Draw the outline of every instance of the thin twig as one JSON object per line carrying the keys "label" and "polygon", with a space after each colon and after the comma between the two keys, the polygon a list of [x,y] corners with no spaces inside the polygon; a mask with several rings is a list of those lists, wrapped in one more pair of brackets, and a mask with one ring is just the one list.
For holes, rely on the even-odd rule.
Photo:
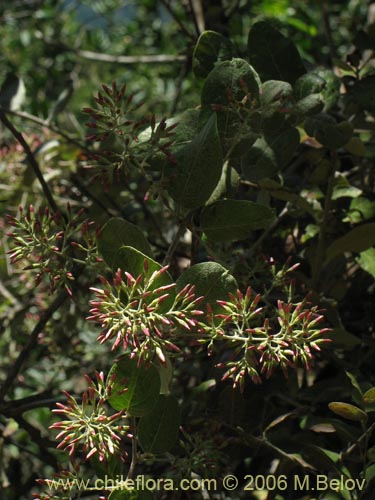
{"label": "thin twig", "polygon": [[195,38],[189,31],[182,22],[171,7],[168,1],[169,0],[160,0],[162,4],[171,16],[176,22],[179,26],[184,34],[189,38],[195,40]]}
{"label": "thin twig", "polygon": [[8,393],[19,373],[24,363],[33,351],[37,344],[39,335],[56,310],[65,302],[68,297],[67,290],[63,289],[47,309],[43,312],[39,321],[35,326],[29,337],[28,342],[19,354],[16,360],[9,369],[8,374],[0,390],[0,401],[3,401],[4,397]]}
{"label": "thin twig", "polygon": [[282,210],[278,216],[274,221],[260,236],[249,249],[249,254],[252,255],[255,251],[261,244],[277,227],[280,223],[283,218],[287,215],[288,211],[288,207],[286,205]]}
{"label": "thin twig", "polygon": [[3,111],[4,113],[19,117],[30,121],[50,130],[64,138],[67,141],[77,146],[87,152],[91,151],[81,142],[62,131],[57,127],[34,115],[24,112],[18,111],[14,111],[6,109],[0,108],[0,111]]}
{"label": "thin twig", "polygon": [[347,458],[361,445],[362,441],[366,441],[371,435],[375,430],[375,423],[373,423],[356,441],[356,442],[352,444],[345,450],[340,453],[340,457],[339,458],[342,463],[346,458]]}
{"label": "thin twig", "polygon": [[127,476],[127,480],[133,478],[134,476],[135,469],[137,462],[137,439],[135,434],[136,426],[136,421],[134,417],[132,417],[131,420],[131,426],[133,430],[132,445],[131,461]]}
{"label": "thin twig", "polygon": [[23,148],[29,162],[34,172],[40,183],[45,196],[51,208],[55,213],[58,212],[58,207],[54,199],[51,191],[49,187],[44,178],[39,165],[32,152],[29,146],[25,140],[23,136],[13,125],[9,120],[4,112],[0,109],[0,119],[4,125],[12,134],[19,142]]}
{"label": "thin twig", "polygon": [[186,227],[185,222],[181,222],[177,231],[170,245],[163,261],[163,265],[166,265],[171,263],[174,254],[178,244],[180,240],[186,229]]}
{"label": "thin twig", "polygon": [[212,258],[216,262],[220,264],[225,268],[228,268],[228,266],[224,260],[220,258],[217,254],[207,242],[206,240],[202,239],[200,234],[193,225],[189,228],[192,232],[192,238],[196,237],[205,249],[208,256]]}
{"label": "thin twig", "polygon": [[205,20],[201,0],[191,0],[189,1],[191,10],[193,14],[194,22],[198,37],[205,29]]}
{"label": "thin twig", "polygon": [[94,194],[87,188],[81,180],[78,175],[74,174],[72,176],[72,180],[75,186],[80,190],[82,194],[86,196],[99,206],[102,210],[112,217],[114,215],[113,214],[109,208]]}
{"label": "thin twig", "polygon": [[[112,55],[84,50],[77,50],[76,53],[79,57],[90,60],[95,61],[110,63],[114,63],[127,65],[136,64],[160,64],[164,63],[168,64],[171,63],[185,61],[187,56],[181,55],[165,54],[143,55],[134,56]],[[189,34],[190,38],[192,36]]]}
{"label": "thin twig", "polygon": [[8,418],[12,418],[18,415],[21,415],[25,412],[37,408],[52,408],[59,402],[63,402],[67,399],[63,397],[55,398],[46,398],[41,394],[37,394],[30,397],[24,398],[20,400],[10,401],[6,403],[2,406],[0,406],[0,413]]}

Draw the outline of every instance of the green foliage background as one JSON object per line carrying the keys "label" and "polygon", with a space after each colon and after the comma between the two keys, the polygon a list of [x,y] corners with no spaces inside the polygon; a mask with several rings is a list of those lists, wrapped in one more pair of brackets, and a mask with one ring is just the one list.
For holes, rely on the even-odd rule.
{"label": "green foliage background", "polygon": [[[85,208],[85,215],[99,227],[115,216],[139,227],[148,241],[131,225],[104,235],[98,247],[105,262],[87,266],[73,287],[74,301],[66,300],[58,290],[51,293],[45,281],[36,287],[33,271],[23,269],[25,263],[12,265],[7,254],[12,247],[6,213],[15,216],[19,206],[46,206],[45,196],[23,151],[8,128],[2,125],[0,151],[1,220],[0,289],[0,377],[4,399],[0,406],[0,497],[10,500],[30,498],[41,490],[34,480],[51,477],[60,464],[68,465],[67,454],[57,450],[50,426],[54,419],[50,411],[61,398],[62,389],[78,395],[87,387],[83,375],[103,370],[107,375],[117,355],[95,341],[99,330],[87,320],[90,286],[97,286],[98,273],[109,277],[112,258],[136,266],[140,261],[128,250],[115,258],[111,252],[116,245],[132,246],[159,263],[168,260],[172,277],[181,288],[189,281],[206,289],[198,269],[182,274],[187,266],[212,260],[235,276],[219,279],[215,268],[218,294],[210,292],[212,301],[224,297],[219,294],[251,285],[256,292],[269,291],[269,301],[278,299],[277,274],[288,259],[301,265],[293,274],[299,299],[310,292],[312,303],[323,309],[332,342],[317,356],[313,368],[290,370],[287,380],[279,369],[259,386],[247,379],[243,393],[232,387],[232,381],[221,381],[215,362],[228,361],[228,350],[221,346],[210,361],[205,350],[185,345],[184,356],[174,361],[172,392],[179,402],[183,429],[171,454],[141,454],[138,472],[153,477],[212,477],[258,475],[324,475],[367,480],[364,490],[319,491],[217,492],[212,498],[302,499],[349,500],[374,498],[375,457],[374,428],[374,323],[375,235],[374,159],[375,23],[373,5],[363,1],[204,0],[200,1],[46,0],[18,0],[0,4],[0,81],[15,73],[25,82],[26,96],[21,109],[5,113],[29,144],[60,207]],[[88,117],[81,109],[92,105],[100,85],[114,81],[127,85],[127,94],[135,93],[133,103],[145,103],[132,113],[135,121],[155,113],[157,122],[177,123],[172,150],[179,168],[169,165],[161,152],[151,157],[147,175],[131,166],[106,186],[82,167],[92,146],[86,139]],[[227,89],[234,72],[242,77],[256,106],[241,103],[244,87],[233,84],[232,93],[240,111],[232,123]],[[99,151],[120,152],[118,139],[112,135],[99,142]],[[143,443],[152,441],[155,418],[145,416],[142,426]],[[57,302],[31,349],[28,340],[53,302]],[[12,370],[23,351],[28,354],[12,379]],[[293,43],[284,47],[270,25]],[[249,60],[263,82],[258,96],[258,75],[240,60]],[[280,53],[269,52],[266,42],[275,40]],[[80,475],[92,475],[92,463],[85,463]],[[203,30],[214,31],[218,34],[198,39]],[[192,236],[184,233],[187,213]],[[189,158],[199,150],[193,171]],[[202,492],[189,492],[188,498],[202,498]],[[154,498],[169,498],[168,493],[159,492]],[[275,259],[275,272],[265,263]],[[297,79],[307,70],[306,80]]]}

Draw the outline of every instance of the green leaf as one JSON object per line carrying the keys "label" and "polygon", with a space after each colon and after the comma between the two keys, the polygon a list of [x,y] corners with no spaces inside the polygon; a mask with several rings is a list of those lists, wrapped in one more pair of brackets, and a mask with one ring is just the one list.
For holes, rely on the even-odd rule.
{"label": "green leaf", "polygon": [[358,253],[362,252],[375,244],[375,223],[368,223],[358,226],[348,232],[343,236],[334,241],[327,249],[325,264],[337,256],[345,252],[354,252]]}
{"label": "green leaf", "polygon": [[344,146],[346,150],[355,156],[364,157],[366,156],[367,152],[366,146],[365,145],[361,140],[360,138],[356,137],[352,137],[346,145]]}
{"label": "green leaf", "polygon": [[251,181],[257,181],[263,178],[272,177],[280,170],[290,162],[298,146],[300,138],[297,129],[293,128],[289,128],[283,130],[276,134],[269,135],[259,138],[249,150],[242,158],[241,165],[242,172],[245,178]]}
{"label": "green leaf", "polygon": [[302,121],[302,120],[308,116],[311,116],[321,112],[324,107],[324,102],[322,94],[311,94],[299,100],[296,104],[293,110],[293,115],[298,122]]}
{"label": "green leaf", "polygon": [[250,66],[248,62],[240,58],[235,58],[230,61],[224,61],[217,64],[207,77],[202,88],[201,99],[202,106],[207,106],[211,107],[212,104],[228,105],[230,102],[230,97],[237,101],[241,101],[248,92],[255,101],[259,103],[259,87],[260,83],[259,78],[255,70]]}
{"label": "green leaf", "polygon": [[356,261],[362,269],[368,273],[375,279],[375,250],[374,248],[370,248],[360,253],[359,257],[356,260]]}
{"label": "green leaf", "polygon": [[214,67],[215,63],[232,59],[234,49],[232,44],[229,40],[218,33],[217,32],[208,30],[203,32],[200,36],[194,49],[193,56],[193,61],[192,63],[195,76],[205,78]]}
{"label": "green leaf", "polygon": [[370,200],[364,197],[357,197],[351,201],[348,212],[343,220],[344,222],[359,223],[365,220],[372,219],[375,215],[375,201]]}
{"label": "green leaf", "polygon": [[217,111],[217,126],[225,153],[239,140],[239,136],[249,137],[253,141],[255,139],[254,135],[247,124],[238,116],[238,111],[239,105],[234,104],[234,102],[238,103],[243,100],[245,96],[250,95],[250,97],[244,105],[249,109],[255,109],[259,104],[259,91],[260,81],[258,76],[254,69],[244,59],[236,58],[229,61],[219,62],[209,74],[204,83],[201,94],[201,120],[205,121],[213,113],[213,106]]}
{"label": "green leaf", "polygon": [[352,186],[346,178],[342,176],[340,176],[335,179],[335,184],[333,189],[332,198],[334,200],[344,197],[357,198],[362,192],[358,187]]}
{"label": "green leaf", "polygon": [[112,384],[112,388],[111,395],[108,400],[110,405],[116,410],[127,410],[128,415],[137,416],[142,416],[150,412],[157,402],[159,395],[161,383],[158,371],[153,365],[146,366],[142,365],[138,366],[138,360],[126,357],[122,357],[119,361],[114,364],[111,369],[108,376],[108,381],[115,376],[115,380]]}
{"label": "green leaf", "polygon": [[177,204],[187,209],[195,209],[202,205],[207,201],[214,190],[221,176],[223,163],[220,141],[217,130],[217,122],[216,115],[213,114],[199,134],[188,144],[176,152],[175,157],[178,165],[168,168],[167,177],[167,190]]}
{"label": "green leaf", "polygon": [[266,106],[272,104],[283,104],[287,103],[292,102],[293,98],[293,88],[290,83],[284,81],[276,80],[270,80],[265,82],[261,86],[261,90],[260,101],[262,106]]}
{"label": "green leaf", "polygon": [[[367,483],[368,483],[372,482],[375,477],[375,463],[373,463],[365,468],[365,478]],[[373,447],[368,450],[368,452],[369,458],[371,462],[374,461],[375,456],[375,452],[374,447]]]}
{"label": "green leaf", "polygon": [[[170,149],[173,151],[186,144],[194,138],[198,131],[198,126],[199,110],[195,108],[190,108],[177,115],[174,116],[166,120],[166,127],[176,124],[176,126],[173,130],[173,143]],[[140,133],[138,137],[140,142],[145,142],[150,139],[152,130],[151,127],[148,127]],[[171,138],[166,138],[164,142],[169,142]]]}
{"label": "green leaf", "polygon": [[[340,458],[340,454],[312,444],[308,444],[303,447],[302,453],[304,458],[308,460],[308,462],[312,464],[318,468],[318,470],[322,470],[335,472],[337,474],[343,474],[338,465]],[[316,440],[316,437],[313,438]],[[323,496],[326,498],[326,495]]]}
{"label": "green leaf", "polygon": [[338,327],[327,333],[327,338],[332,339],[332,344],[331,344],[333,348],[348,350],[350,351],[361,344],[361,342],[359,338],[342,328]]}
{"label": "green leaf", "polygon": [[180,424],[180,410],[178,402],[173,396],[160,395],[158,400],[152,411],[140,419],[138,429],[138,436],[140,444],[143,450],[148,453],[159,454],[168,451],[174,446],[176,442]]}
{"label": "green leaf", "polygon": [[334,118],[326,114],[321,113],[313,117],[308,118],[303,125],[307,134],[313,137],[324,146],[325,146],[331,149],[337,149],[344,146],[350,139],[353,133],[353,127],[349,122],[345,121],[337,124]]}
{"label": "green leaf", "polygon": [[225,162],[223,168],[221,176],[218,183],[206,204],[207,205],[219,200],[224,194],[229,194],[239,185],[240,181],[240,177],[236,170],[229,165],[229,162]]}
{"label": "green leaf", "polygon": [[331,411],[343,418],[349,420],[364,423],[366,423],[368,418],[365,412],[359,408],[353,405],[347,403],[339,402],[332,402],[327,405]]}
{"label": "green leaf", "polygon": [[350,380],[354,390],[353,389],[352,397],[354,402],[360,406],[363,406],[363,394],[361,389],[356,379],[353,374],[347,371],[345,373]]}
{"label": "green leaf", "polygon": [[[194,108],[185,110],[181,113],[166,120],[166,126],[168,127],[175,124],[176,126],[173,130],[173,143],[168,147],[173,156],[178,150],[192,141],[199,131],[199,121],[200,111],[197,109]],[[156,151],[147,161],[147,162],[151,169],[157,172],[163,172],[168,162],[166,155],[160,151]],[[146,142],[150,139],[152,130],[150,126],[139,134],[138,138],[140,142]],[[169,142],[171,138],[166,138],[161,141],[161,144]]]}
{"label": "green leaf", "polygon": [[267,228],[274,219],[274,212],[267,206],[249,201],[235,200],[220,200],[206,207],[202,211],[200,221],[200,228],[206,234],[208,238],[217,241],[235,241],[245,239],[250,235],[252,231]]}
{"label": "green leaf", "polygon": [[121,218],[116,217],[109,220],[104,226],[97,240],[98,249],[104,260],[113,270],[117,270],[118,254],[121,247],[126,246],[131,246],[148,256],[152,256],[152,251],[150,246],[142,231],[135,225]]}
{"label": "green leaf", "polygon": [[307,97],[313,94],[319,94],[326,86],[326,81],[322,77],[317,74],[313,72],[309,72],[302,76],[295,82],[294,87],[294,94],[297,101]]}
{"label": "green leaf", "polygon": [[324,79],[325,83],[326,83],[325,88],[321,90],[323,96],[324,106],[324,111],[326,112],[336,104],[340,97],[341,79],[335,75],[333,71],[324,67],[318,67],[314,69],[314,73]]}
{"label": "green leaf", "polygon": [[[128,246],[121,246],[119,249],[113,262],[115,269],[119,268],[130,273],[136,278],[141,274],[145,274],[145,276],[150,276],[155,271],[160,270],[162,266],[158,263],[135,248]],[[155,287],[166,285],[173,282],[172,278],[168,272],[165,272],[155,280]],[[147,267],[147,271],[145,271],[145,260]]]}
{"label": "green leaf", "polygon": [[375,403],[375,387],[372,387],[364,393],[363,398],[364,402],[367,404],[371,404]]}
{"label": "green leaf", "polygon": [[201,296],[205,296],[205,302],[211,304],[213,310],[215,311],[221,307],[216,302],[216,300],[224,300],[228,298],[228,292],[235,293],[238,287],[236,280],[229,272],[229,271],[219,264],[214,262],[205,262],[203,263],[195,264],[181,274],[176,283],[176,287],[177,291],[183,289],[185,285],[190,284],[195,286],[195,294],[197,297]]}
{"label": "green leaf", "polygon": [[[316,215],[312,205],[303,197],[291,191],[276,181],[272,179],[265,178],[259,181],[258,184],[261,189],[268,192],[274,198],[293,203],[294,205],[308,213],[315,219]],[[318,226],[310,227],[313,225],[309,225],[305,227],[307,231],[305,234],[308,234],[308,238],[314,236],[319,230]]]}
{"label": "green leaf", "polygon": [[271,80],[280,80],[288,82],[292,84],[306,72],[306,71],[300,56],[294,44],[269,23],[264,20],[253,25],[250,31],[248,41],[248,50],[249,60],[259,74],[262,81]]}
{"label": "green leaf", "polygon": [[194,394],[201,394],[217,386],[217,381],[214,379],[209,379],[204,381],[197,386],[191,389],[191,392]]}
{"label": "green leaf", "polygon": [[250,118],[250,123],[253,130],[259,132],[270,133],[274,133],[290,126],[288,122],[290,118],[290,111],[294,105],[293,88],[289,83],[275,80],[270,80],[262,84],[260,97],[261,107],[258,111],[254,112]]}
{"label": "green leaf", "polygon": [[272,429],[292,418],[295,419],[297,415],[295,411],[291,411],[291,412],[286,413],[279,416],[272,420],[267,426],[264,430],[264,434],[265,434]]}

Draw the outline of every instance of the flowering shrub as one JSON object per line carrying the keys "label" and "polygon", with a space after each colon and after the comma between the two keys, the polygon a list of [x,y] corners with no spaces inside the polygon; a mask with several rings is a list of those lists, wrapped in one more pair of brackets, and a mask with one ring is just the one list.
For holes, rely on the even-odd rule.
{"label": "flowering shrub", "polygon": [[[200,34],[191,58],[201,93],[194,106],[165,119],[143,111],[143,102],[123,83],[103,84],[92,105],[82,110],[89,118],[85,139],[70,136],[51,123],[55,110],[42,125],[66,141],[48,159],[13,125],[14,108],[1,105],[0,118],[10,138],[19,144],[8,158],[13,163],[15,152],[24,154],[33,174],[30,191],[9,190],[9,214],[0,227],[11,226],[3,240],[6,286],[0,283],[7,314],[0,346],[9,359],[1,370],[5,378],[0,390],[1,431],[11,451],[5,455],[6,471],[12,470],[14,442],[23,443],[25,432],[34,439],[30,454],[46,464],[39,474],[44,491],[33,496],[41,500],[97,495],[108,500],[168,499],[166,491],[117,491],[114,484],[72,492],[81,474],[114,481],[118,475],[169,479],[240,476],[245,477],[285,477],[285,471],[311,479],[321,472],[365,479],[375,477],[372,416],[375,400],[371,369],[373,348],[359,349],[363,341],[343,327],[346,312],[340,304],[362,281],[372,290],[367,278],[374,277],[374,204],[371,197],[371,148],[365,152],[369,138],[362,130],[372,130],[373,106],[361,98],[373,91],[372,75],[366,74],[367,63],[341,62],[342,78],[323,68],[307,71],[296,46],[268,21],[257,21],[250,30],[247,49],[239,50],[219,33],[209,30]],[[297,494],[290,484],[286,490],[279,487],[278,498],[297,500]],[[358,484],[341,498],[352,500],[364,498]],[[20,275],[34,284],[26,290],[13,278]],[[340,499],[330,487],[316,498]],[[366,49],[373,46],[371,29],[361,39]],[[355,360],[358,373],[349,372],[348,349]],[[47,429],[56,430],[57,450],[52,448]],[[13,175],[0,170],[2,182],[12,184]],[[245,499],[245,487],[227,496]],[[37,412],[38,427],[23,414]],[[1,146],[1,162],[6,161],[8,148]],[[57,469],[57,482],[46,476]],[[44,171],[44,161],[57,167]],[[60,420],[51,421],[50,407]],[[373,326],[369,320],[366,332],[371,334]],[[176,488],[175,498],[183,498]]]}

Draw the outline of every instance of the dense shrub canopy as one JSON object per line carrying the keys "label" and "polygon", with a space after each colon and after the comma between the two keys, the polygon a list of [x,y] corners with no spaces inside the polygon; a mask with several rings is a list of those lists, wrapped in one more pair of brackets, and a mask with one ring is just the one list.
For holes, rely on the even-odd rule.
{"label": "dense shrub canopy", "polygon": [[362,1],[221,1],[21,0],[0,6],[0,122],[1,247],[0,260],[0,489],[4,499],[109,499],[220,498],[357,500],[373,498],[375,472],[374,413],[375,408],[374,331],[375,228],[374,166],[375,6]]}

